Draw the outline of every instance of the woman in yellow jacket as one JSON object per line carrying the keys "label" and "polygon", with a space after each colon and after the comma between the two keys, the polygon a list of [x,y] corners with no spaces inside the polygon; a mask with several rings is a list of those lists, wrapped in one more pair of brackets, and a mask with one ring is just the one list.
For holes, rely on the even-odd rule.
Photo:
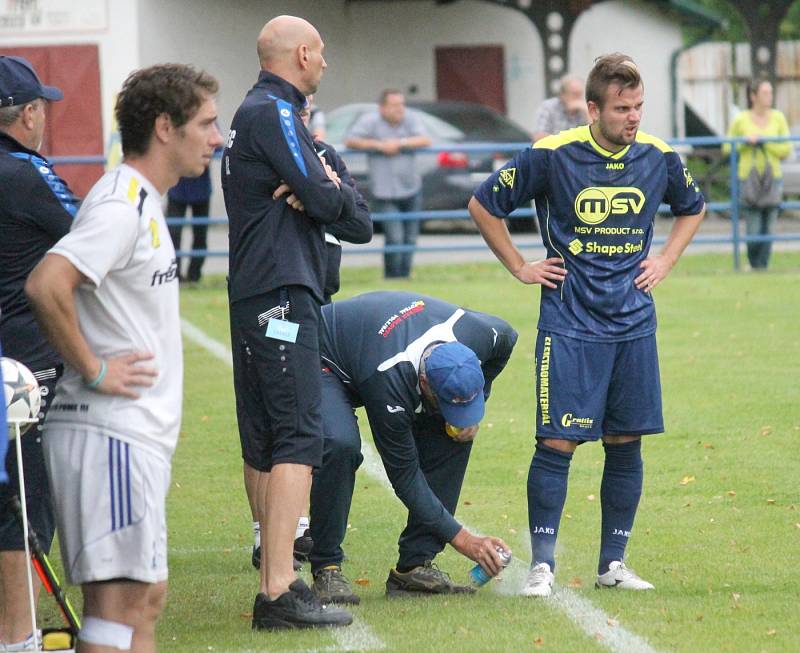
{"label": "woman in yellow jacket", "polygon": [[[787,122],[783,113],[773,107],[773,88],[771,83],[763,78],[748,83],[747,90],[749,109],[738,114],[731,125],[728,136],[746,138],[750,144],[740,144],[738,150],[739,155],[738,174],[740,184],[745,181],[754,165],[761,175],[767,165],[771,167],[773,182],[782,188],[782,172],[780,162],[791,154],[791,145],[790,141],[778,142],[761,142],[761,137],[790,136]],[[742,204],[741,213],[746,223],[746,232],[748,236],[766,236],[772,233],[778,214],[778,206],[758,207]],[[768,264],[772,245],[771,241],[747,242],[748,259],[752,269],[765,269]],[[730,145],[726,144],[723,148],[724,153],[730,152]]]}

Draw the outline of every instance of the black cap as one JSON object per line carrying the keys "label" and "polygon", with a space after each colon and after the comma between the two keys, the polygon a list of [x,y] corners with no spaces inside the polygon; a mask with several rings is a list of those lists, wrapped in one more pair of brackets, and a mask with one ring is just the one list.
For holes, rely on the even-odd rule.
{"label": "black cap", "polygon": [[0,107],[19,106],[39,98],[43,98],[52,101],[63,100],[63,92],[56,87],[43,85],[30,63],[25,58],[14,56],[0,56]]}

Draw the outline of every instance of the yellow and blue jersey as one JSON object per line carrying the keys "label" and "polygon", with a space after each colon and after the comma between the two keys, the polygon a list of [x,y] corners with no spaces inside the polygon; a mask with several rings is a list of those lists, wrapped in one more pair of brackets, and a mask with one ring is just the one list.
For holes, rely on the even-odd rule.
{"label": "yellow and blue jersey", "polygon": [[704,198],[678,155],[662,140],[640,132],[633,143],[616,153],[605,150],[594,139],[587,125],[541,139],[533,147],[520,151],[515,157],[478,187],[474,196],[491,215],[502,218],[534,199],[543,241],[549,257],[561,257],[569,274],[555,290],[542,286],[539,329],[589,341],[615,342],[642,337],[656,332],[656,319],[652,296],[635,287],[634,280],[640,272],[640,263],[647,257],[652,240],[654,219],[661,202],[668,204],[675,216],[695,215],[702,211]]}

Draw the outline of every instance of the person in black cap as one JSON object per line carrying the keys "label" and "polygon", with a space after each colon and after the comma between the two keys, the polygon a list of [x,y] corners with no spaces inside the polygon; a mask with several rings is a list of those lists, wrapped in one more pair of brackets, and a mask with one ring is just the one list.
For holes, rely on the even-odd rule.
{"label": "person in black cap", "polygon": [[[5,355],[20,361],[33,371],[42,389],[41,421],[52,400],[56,382],[62,371],[62,361],[42,335],[23,290],[27,276],[49,248],[68,232],[77,209],[77,200],[46,159],[38,153],[44,135],[47,102],[61,100],[64,94],[57,88],[43,85],[29,62],[21,57],[0,56],[0,234],[0,333]],[[15,650],[33,646],[29,601],[21,598],[27,596],[26,562],[22,529],[11,508],[10,501],[19,489],[16,458],[13,448],[5,456],[10,478],[7,486],[0,486],[0,650]],[[30,521],[39,535],[42,548],[48,553],[53,539],[55,523],[42,451],[40,422],[36,430],[22,439],[26,500]],[[38,578],[34,577],[37,600],[40,587]]]}
{"label": "person in black cap", "polygon": [[409,510],[408,522],[399,540],[399,560],[386,581],[387,597],[471,593],[473,588],[457,584],[431,563],[448,542],[461,554],[481,564],[493,577],[502,569],[498,549],[509,550],[500,538],[473,535],[454,518],[465,470],[493,382],[508,362],[518,335],[503,319],[453,305],[442,300],[406,292],[372,292],[322,307],[322,413],[325,440],[322,468],[315,474],[311,495],[311,535],[314,543],[310,557],[315,592],[322,602],[358,604],[359,600],[341,571],[342,549],[357,469],[362,460],[355,408],[364,405],[376,446],[396,495]]}

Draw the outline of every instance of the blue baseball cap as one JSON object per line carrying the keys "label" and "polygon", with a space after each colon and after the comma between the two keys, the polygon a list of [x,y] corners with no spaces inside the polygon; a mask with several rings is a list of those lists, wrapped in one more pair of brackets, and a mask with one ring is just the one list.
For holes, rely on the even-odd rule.
{"label": "blue baseball cap", "polygon": [[55,87],[43,85],[29,61],[21,57],[13,56],[0,56],[0,107],[19,106],[40,98],[52,101],[62,100],[64,96],[61,90]]}
{"label": "blue baseball cap", "polygon": [[455,340],[435,347],[425,362],[425,372],[431,389],[438,398],[440,410],[446,422],[458,428],[469,427],[480,422],[485,412],[484,388],[485,380],[478,358],[472,350]]}

